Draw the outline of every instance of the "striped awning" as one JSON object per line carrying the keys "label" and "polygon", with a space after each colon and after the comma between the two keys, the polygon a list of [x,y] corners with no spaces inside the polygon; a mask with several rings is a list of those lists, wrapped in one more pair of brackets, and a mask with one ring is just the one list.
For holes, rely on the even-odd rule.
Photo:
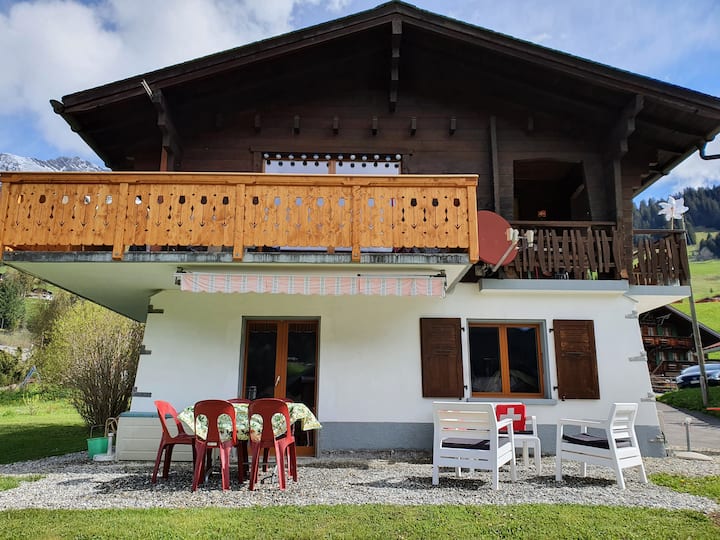
{"label": "striped awning", "polygon": [[445,276],[386,276],[348,275],[300,275],[194,273],[181,273],[177,275],[182,291],[198,292],[290,294],[335,296],[344,295],[412,296],[417,297],[444,297],[446,281]]}

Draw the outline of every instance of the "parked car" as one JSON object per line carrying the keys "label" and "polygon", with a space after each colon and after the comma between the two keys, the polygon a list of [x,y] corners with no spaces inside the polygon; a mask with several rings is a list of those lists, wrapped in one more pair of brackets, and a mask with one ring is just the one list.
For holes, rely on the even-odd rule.
{"label": "parked car", "polygon": [[[700,386],[700,370],[699,365],[693,365],[682,370],[676,378],[676,381],[678,388],[683,388],[696,386]],[[705,370],[708,382],[708,385],[720,385],[720,363],[707,363],[705,366]]]}

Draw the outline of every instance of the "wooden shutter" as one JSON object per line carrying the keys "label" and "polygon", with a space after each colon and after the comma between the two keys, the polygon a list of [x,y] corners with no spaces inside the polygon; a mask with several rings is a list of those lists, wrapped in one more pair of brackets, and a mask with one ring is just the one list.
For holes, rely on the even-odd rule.
{"label": "wooden shutter", "polygon": [[421,342],[421,358],[423,397],[463,397],[463,382],[461,344],[461,322],[459,318],[420,318]]}
{"label": "wooden shutter", "polygon": [[595,339],[594,334],[594,325],[592,320],[553,320],[557,372],[558,396],[562,399],[600,399]]}

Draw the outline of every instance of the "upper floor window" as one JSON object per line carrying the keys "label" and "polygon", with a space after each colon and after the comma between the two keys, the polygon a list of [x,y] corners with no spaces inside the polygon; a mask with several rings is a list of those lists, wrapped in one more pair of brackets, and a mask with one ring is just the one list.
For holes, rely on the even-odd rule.
{"label": "upper floor window", "polygon": [[270,173],[325,174],[370,175],[399,175],[401,171],[401,162],[402,158],[400,154],[337,153],[272,153],[268,152],[263,154],[263,172]]}

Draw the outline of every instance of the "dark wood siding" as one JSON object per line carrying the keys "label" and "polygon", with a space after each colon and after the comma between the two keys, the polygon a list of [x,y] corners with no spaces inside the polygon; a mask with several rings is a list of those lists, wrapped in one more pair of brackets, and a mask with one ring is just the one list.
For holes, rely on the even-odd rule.
{"label": "dark wood siding", "polygon": [[463,387],[461,343],[461,323],[459,318],[420,318],[421,340],[421,356],[423,397],[463,397]]}
{"label": "dark wood siding", "polygon": [[592,320],[553,320],[557,372],[558,396],[562,399],[600,399],[595,339],[594,334],[594,324]]}

